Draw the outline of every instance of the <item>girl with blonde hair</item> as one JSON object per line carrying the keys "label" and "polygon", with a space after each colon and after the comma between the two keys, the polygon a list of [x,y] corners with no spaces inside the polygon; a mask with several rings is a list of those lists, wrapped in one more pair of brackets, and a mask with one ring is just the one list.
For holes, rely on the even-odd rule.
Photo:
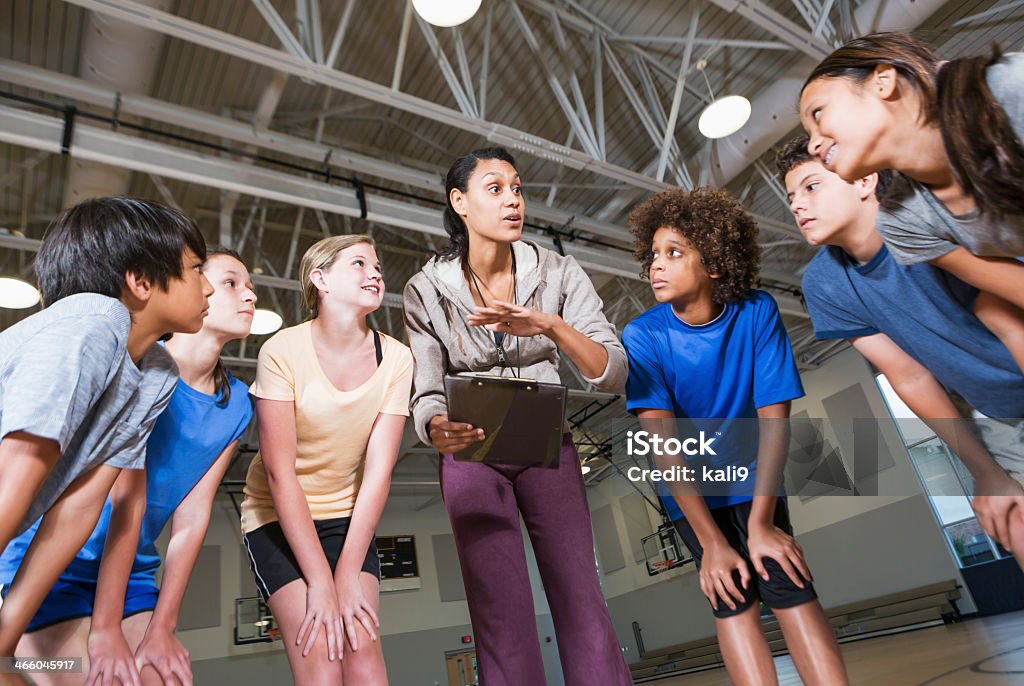
{"label": "girl with blonde hair", "polygon": [[310,319],[273,335],[260,349],[256,380],[250,390],[255,397],[261,450],[248,468],[242,512],[242,529],[256,583],[281,629],[295,684],[387,684],[386,670],[378,638],[378,592],[380,573],[373,533],[384,507],[408,409],[413,365],[410,350],[395,339],[370,329],[365,318],[381,306],[385,283],[372,238],[361,234],[325,238],[309,248],[300,262],[300,277]]}

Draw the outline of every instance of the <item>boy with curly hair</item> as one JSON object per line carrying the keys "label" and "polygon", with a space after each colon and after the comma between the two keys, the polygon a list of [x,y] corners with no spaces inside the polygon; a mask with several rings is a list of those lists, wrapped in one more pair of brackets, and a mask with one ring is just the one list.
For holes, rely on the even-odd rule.
{"label": "boy with curly hair", "polygon": [[[643,429],[666,440],[698,429],[716,441],[689,462],[693,482],[675,481],[660,497],[699,569],[701,589],[712,606],[721,652],[733,683],[775,683],[775,666],[762,630],[760,602],[774,611],[803,683],[847,684],[847,678],[839,647],[815,593],[803,553],[793,538],[784,496],[780,497],[781,468],[787,448],[790,401],[804,395],[789,340],[773,297],[754,288],[760,260],[756,222],[728,192],[703,187],[691,192],[673,188],[657,194],[635,208],[628,219],[643,276],[650,279],[657,305],[624,327],[623,340],[628,354],[627,408],[638,416]],[[749,474],[724,483],[702,481],[707,473]],[[670,456],[655,454],[656,465],[663,470],[672,465]]]}

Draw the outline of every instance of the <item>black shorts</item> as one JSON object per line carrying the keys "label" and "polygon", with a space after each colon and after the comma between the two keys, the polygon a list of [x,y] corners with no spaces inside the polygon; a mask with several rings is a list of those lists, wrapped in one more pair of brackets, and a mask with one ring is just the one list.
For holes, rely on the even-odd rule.
{"label": "black shorts", "polygon": [[[751,578],[747,588],[743,590],[738,571],[733,571],[733,580],[745,599],[743,603],[736,603],[736,610],[731,609],[720,600],[719,609],[712,612],[716,618],[724,618],[741,614],[760,600],[770,609],[784,609],[797,606],[817,599],[817,595],[811,583],[804,578],[804,588],[795,585],[779,564],[769,557],[762,560],[770,579],[766,581],[756,573],[750,559],[747,544],[748,532],[747,528],[752,502],[747,502],[710,510],[712,517],[731,547],[739,552],[747,563]],[[674,521],[675,528],[692,554],[698,570],[701,562],[703,550],[694,531],[685,518]],[[793,535],[785,498],[778,498],[774,515],[774,525],[788,534]]]}
{"label": "black shorts", "polygon": [[[297,561],[285,537],[279,522],[274,521],[244,535],[243,539],[257,586],[264,600],[268,600],[273,593],[292,581],[303,578]],[[334,571],[341,555],[351,519],[347,517],[313,521],[330,568]],[[371,538],[361,569],[380,579],[380,569],[375,540]]]}

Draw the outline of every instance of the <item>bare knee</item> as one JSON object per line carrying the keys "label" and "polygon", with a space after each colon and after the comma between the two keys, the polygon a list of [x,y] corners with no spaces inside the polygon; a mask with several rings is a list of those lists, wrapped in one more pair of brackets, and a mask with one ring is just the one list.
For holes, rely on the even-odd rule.
{"label": "bare knee", "polygon": [[83,672],[76,674],[64,673],[33,674],[32,680],[38,686],[80,686],[89,667],[87,640],[90,623],[89,617],[61,622],[37,631],[23,634],[14,652],[15,656],[26,657],[81,658]]}
{"label": "bare knee", "polygon": [[[330,660],[326,635],[321,626],[318,635],[308,654],[303,656],[302,652],[306,642],[296,646],[288,645],[288,656],[294,680],[296,686],[312,686],[327,685],[336,686],[341,680],[341,665],[338,659]],[[290,641],[295,641],[293,636]]]}
{"label": "bare knee", "polygon": [[[152,665],[146,665],[140,672],[142,686],[165,686],[164,680]],[[177,680],[173,680],[167,683],[175,684]]]}
{"label": "bare knee", "polygon": [[381,646],[379,641],[374,641],[363,627],[356,626],[358,651],[352,651],[350,646],[346,640],[342,666],[344,677],[343,683],[347,685],[370,686],[375,686],[387,684],[386,670]]}

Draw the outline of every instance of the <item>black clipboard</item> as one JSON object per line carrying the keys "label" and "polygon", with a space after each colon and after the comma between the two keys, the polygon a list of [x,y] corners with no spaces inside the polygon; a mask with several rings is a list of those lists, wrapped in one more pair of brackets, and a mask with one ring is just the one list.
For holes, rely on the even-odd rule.
{"label": "black clipboard", "polygon": [[539,382],[529,379],[479,375],[445,375],[444,384],[450,421],[465,422],[485,431],[485,439],[455,454],[453,459],[514,466],[536,466],[558,468],[567,396],[567,388],[561,384]]}

